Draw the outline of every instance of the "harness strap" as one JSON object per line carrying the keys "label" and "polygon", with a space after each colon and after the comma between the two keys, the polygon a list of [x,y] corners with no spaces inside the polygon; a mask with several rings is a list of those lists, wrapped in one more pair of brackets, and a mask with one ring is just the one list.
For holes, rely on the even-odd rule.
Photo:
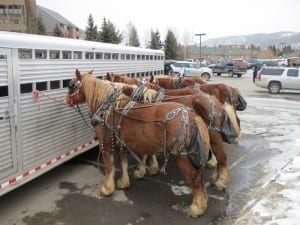
{"label": "harness strap", "polygon": [[166,171],[168,160],[170,153],[168,153],[167,148],[167,143],[166,145],[167,139],[167,135],[166,128],[167,122],[168,122],[173,119],[177,116],[180,111],[182,114],[180,125],[177,131],[177,133],[173,139],[173,144],[172,142],[171,146],[175,146],[176,141],[179,142],[177,150],[177,153],[181,155],[187,155],[187,153],[183,151],[184,146],[185,144],[190,142],[189,127],[189,123],[188,110],[186,107],[182,106],[180,107],[175,109],[167,114],[163,122],[165,126],[164,133],[164,147],[163,151],[165,159],[160,171],[161,173],[166,174]]}
{"label": "harness strap", "polygon": [[217,128],[215,124],[216,117],[217,115],[216,108],[216,104],[214,100],[213,100],[211,96],[207,95],[206,95],[211,106],[211,109],[208,115],[208,120],[209,118],[208,125],[208,129],[210,130],[214,130],[220,132],[220,128]]}
{"label": "harness strap", "polygon": [[118,96],[118,93],[116,89],[113,89],[113,90],[105,99],[94,114],[93,115],[91,119],[91,122],[93,126],[96,126],[102,119],[101,120],[101,115],[103,115],[104,111],[108,109],[111,105],[112,102],[115,102]]}
{"label": "harness strap", "polygon": [[158,93],[159,93],[156,98],[155,100],[156,104],[158,102],[160,102],[164,99],[165,95],[165,89],[161,88],[159,88]]}

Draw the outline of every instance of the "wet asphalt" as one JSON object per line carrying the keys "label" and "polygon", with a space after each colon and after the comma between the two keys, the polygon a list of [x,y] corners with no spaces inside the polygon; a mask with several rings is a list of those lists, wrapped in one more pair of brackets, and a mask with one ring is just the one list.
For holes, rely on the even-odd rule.
{"label": "wet asphalt", "polygon": [[[269,141],[264,136],[256,132],[246,131],[238,144],[224,144],[227,151],[231,177],[231,185],[224,191],[218,191],[209,185],[209,179],[214,169],[205,169],[205,179],[209,198],[207,210],[200,218],[191,218],[186,215],[185,210],[191,204],[192,196],[189,192],[188,186],[175,164],[174,160],[170,161],[167,168],[167,175],[160,174],[147,177],[141,180],[137,180],[131,177],[131,187],[126,190],[117,190],[112,197],[99,197],[99,187],[104,178],[101,172],[101,163],[96,162],[98,151],[94,149],[81,155],[7,194],[0,198],[0,225],[107,225],[134,225],[138,224],[145,225],[151,225],[158,224],[162,225],[203,224],[211,225],[228,224],[235,224],[236,220],[250,209],[253,201],[259,199],[259,193],[262,189],[264,183],[269,181],[273,171],[265,171],[262,166],[269,162],[276,155],[282,154],[279,148],[270,147]],[[265,89],[258,88],[252,85],[251,71],[241,78],[233,78],[225,76],[212,78],[212,83],[223,82],[239,88],[246,99],[250,98],[253,105],[249,105],[245,112],[241,112],[241,119],[255,113],[258,118],[264,113],[264,109],[260,109],[255,106],[255,98],[266,98],[295,100],[299,99],[300,93],[284,93],[280,96],[270,96]],[[131,167],[130,173],[135,163],[131,158],[130,163]],[[241,120],[241,125],[243,130],[243,124],[248,122]],[[261,125],[258,121],[257,125],[268,127],[268,124]],[[162,164],[163,157],[159,156],[160,164]],[[247,124],[246,129],[252,125]],[[119,177],[119,171],[115,176]]]}

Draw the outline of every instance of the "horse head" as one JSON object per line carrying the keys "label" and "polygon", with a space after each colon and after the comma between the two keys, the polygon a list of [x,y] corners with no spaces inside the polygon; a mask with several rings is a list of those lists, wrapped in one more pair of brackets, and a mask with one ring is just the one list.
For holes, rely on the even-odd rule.
{"label": "horse head", "polygon": [[93,70],[90,71],[85,74],[81,74],[79,70],[77,69],[76,68],[75,77],[69,82],[68,89],[68,93],[66,97],[66,102],[71,106],[72,106],[86,102],[85,101],[85,99],[81,89],[82,88],[83,80],[83,76],[86,75],[91,75],[93,72]]}

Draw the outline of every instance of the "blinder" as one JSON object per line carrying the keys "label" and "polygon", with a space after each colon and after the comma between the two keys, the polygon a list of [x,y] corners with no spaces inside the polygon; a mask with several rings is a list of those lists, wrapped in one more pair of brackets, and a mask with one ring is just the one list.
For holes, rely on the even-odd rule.
{"label": "blinder", "polygon": [[80,88],[82,84],[82,81],[79,81],[79,80],[75,82],[75,80],[71,80],[68,85],[69,93],[68,101],[71,106],[73,106],[81,102],[82,102],[82,97],[80,93]]}

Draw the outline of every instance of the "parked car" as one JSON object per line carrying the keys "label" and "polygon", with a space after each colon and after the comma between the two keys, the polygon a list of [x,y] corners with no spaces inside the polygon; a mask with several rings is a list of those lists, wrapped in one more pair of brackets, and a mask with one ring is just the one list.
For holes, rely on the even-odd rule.
{"label": "parked car", "polygon": [[300,73],[298,68],[292,67],[263,67],[258,73],[255,83],[257,86],[268,89],[270,93],[275,94],[279,93],[281,91],[279,90],[287,89],[296,90],[300,90]]}
{"label": "parked car", "polygon": [[192,76],[199,76],[205,80],[209,80],[210,79],[212,75],[212,71],[210,68],[206,67],[200,67],[198,68],[196,63],[187,61],[174,61],[170,66],[172,69],[172,74],[175,75],[183,75],[187,77]]}
{"label": "parked car", "polygon": [[262,63],[261,59],[254,57],[250,58],[247,62],[248,62],[248,69],[254,69],[255,67],[259,67],[263,64]]}
{"label": "parked car", "polygon": [[279,65],[278,60],[274,59],[264,59],[261,61],[262,65],[262,66],[267,67],[278,67]]}
{"label": "parked car", "polygon": [[232,76],[237,75],[237,77],[240,77],[247,72],[248,64],[244,59],[234,59],[227,61],[228,60],[223,60],[219,61],[215,64],[214,65],[210,65],[211,70],[212,68],[213,73],[217,74],[219,76],[222,74],[228,74],[228,76]]}

